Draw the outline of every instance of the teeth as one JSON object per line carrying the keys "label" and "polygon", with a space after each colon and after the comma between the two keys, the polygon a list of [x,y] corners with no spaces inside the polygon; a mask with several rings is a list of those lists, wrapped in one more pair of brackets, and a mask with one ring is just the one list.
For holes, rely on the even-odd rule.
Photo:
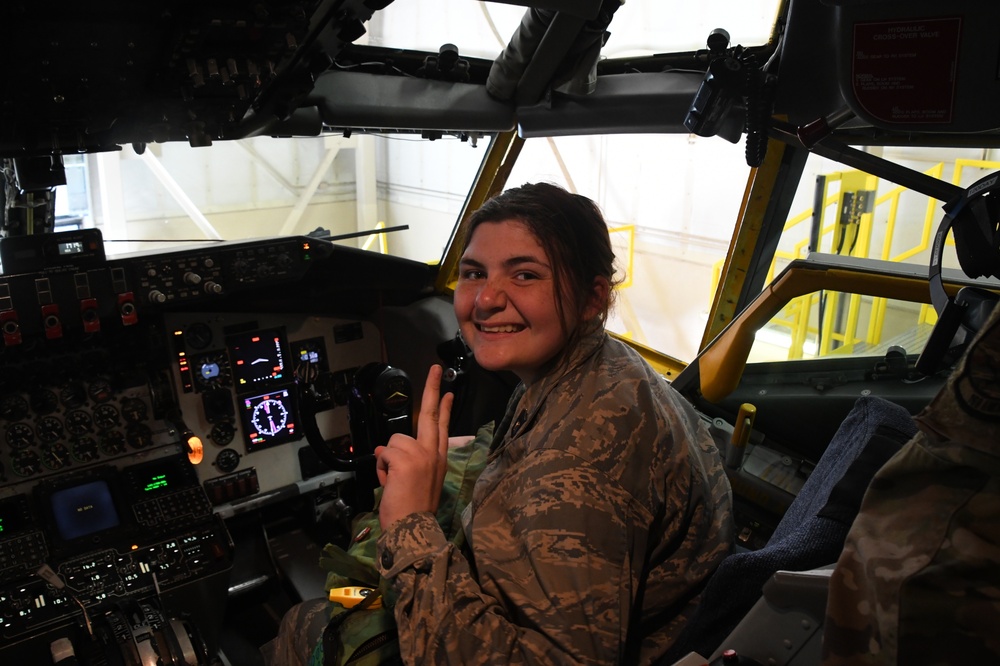
{"label": "teeth", "polygon": [[480,325],[480,327],[483,332],[490,333],[512,333],[521,329],[522,327],[513,325],[491,326]]}

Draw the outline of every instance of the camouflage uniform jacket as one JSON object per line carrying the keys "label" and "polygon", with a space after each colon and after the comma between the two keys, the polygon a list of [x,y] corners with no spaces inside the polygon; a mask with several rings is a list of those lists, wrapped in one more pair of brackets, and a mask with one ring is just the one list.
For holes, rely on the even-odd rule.
{"label": "camouflage uniform jacket", "polygon": [[[477,482],[472,501],[463,518],[471,555],[449,544],[432,514],[413,514],[391,526],[378,543],[380,573],[393,579],[402,655],[408,664],[579,664],[648,663],[663,653],[683,626],[704,581],[728,552],[732,536],[731,491],[712,439],[692,408],[630,348],[607,336],[602,329],[585,334],[557,369],[516,390],[492,443],[489,463]],[[634,613],[641,593],[641,614]]]}
{"label": "camouflage uniform jacket", "polygon": [[1000,310],[998,306],[935,399],[916,417],[920,431],[874,476],[831,578],[823,645],[823,663],[827,666],[879,664],[1000,664]]}

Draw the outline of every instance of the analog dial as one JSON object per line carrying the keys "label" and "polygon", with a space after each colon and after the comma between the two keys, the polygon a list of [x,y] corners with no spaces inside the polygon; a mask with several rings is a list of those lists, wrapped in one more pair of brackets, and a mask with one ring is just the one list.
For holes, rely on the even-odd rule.
{"label": "analog dial", "polygon": [[31,450],[26,451],[21,451],[14,455],[11,463],[14,473],[22,477],[27,477],[41,472],[41,461],[37,452]]}
{"label": "analog dial", "polygon": [[206,324],[201,322],[197,322],[190,325],[186,330],[184,334],[184,339],[187,345],[193,349],[205,349],[211,344],[213,337],[212,329]]}
{"label": "analog dial", "polygon": [[86,411],[80,410],[75,410],[68,413],[65,417],[65,426],[67,431],[72,435],[79,436],[91,431],[92,427],[92,420],[90,416]]}
{"label": "analog dial", "polygon": [[98,443],[93,437],[87,436],[75,438],[72,444],[71,449],[72,454],[75,459],[80,462],[87,463],[96,460],[99,456]]}
{"label": "analog dial", "polygon": [[100,436],[98,445],[101,452],[109,456],[115,456],[120,455],[126,451],[126,442],[124,434],[119,430],[109,430]]}
{"label": "analog dial", "polygon": [[93,419],[96,426],[101,430],[108,430],[118,425],[120,421],[120,416],[117,408],[109,404],[103,404],[96,407],[93,414]]}
{"label": "analog dial", "polygon": [[235,435],[235,428],[230,422],[224,421],[214,425],[209,435],[210,439],[218,446],[227,446],[233,439]]}
{"label": "analog dial", "polygon": [[192,365],[194,372],[194,381],[199,391],[206,391],[216,388],[232,386],[232,375],[228,355],[224,350],[197,356],[192,359]]}
{"label": "analog dial", "polygon": [[140,423],[136,423],[129,426],[126,433],[126,441],[130,448],[137,449],[143,449],[151,446],[153,442],[152,437],[152,432],[150,428],[144,424]]}
{"label": "analog dial", "polygon": [[135,398],[128,398],[122,401],[121,408],[121,412],[126,422],[133,424],[137,424],[146,420],[148,415],[148,411],[146,405],[141,399]]}
{"label": "analog dial", "polygon": [[87,394],[83,386],[78,382],[70,382],[61,389],[59,393],[60,400],[64,406],[71,409],[82,406],[87,400]]}
{"label": "analog dial", "polygon": [[57,470],[62,468],[70,464],[70,453],[66,446],[59,442],[50,442],[41,446],[41,461],[48,469]]}
{"label": "analog dial", "polygon": [[52,390],[46,389],[38,389],[32,392],[29,399],[32,410],[36,413],[42,415],[51,413],[57,410],[59,405],[59,400],[56,394]]}
{"label": "analog dial", "polygon": [[88,394],[93,401],[99,403],[107,402],[113,395],[113,391],[111,385],[106,379],[98,378],[90,383],[87,390]]}
{"label": "analog dial", "polygon": [[287,424],[288,414],[287,410],[281,401],[273,399],[265,399],[255,406],[252,414],[251,421],[258,432],[265,436],[273,436],[283,430]]}
{"label": "analog dial", "polygon": [[8,445],[15,451],[19,451],[29,448],[35,441],[35,435],[33,429],[27,423],[14,423],[7,428],[6,433],[6,440]]}
{"label": "analog dial", "polygon": [[29,408],[27,400],[20,395],[16,394],[9,394],[0,399],[0,417],[9,421],[16,421],[24,418],[27,413]]}
{"label": "analog dial", "polygon": [[56,417],[51,415],[40,418],[37,427],[37,435],[42,442],[53,442],[57,441],[63,437],[64,431],[62,422]]}
{"label": "analog dial", "polygon": [[214,463],[219,470],[225,473],[231,472],[237,468],[241,457],[240,457],[239,453],[232,449],[226,448],[220,451]]}

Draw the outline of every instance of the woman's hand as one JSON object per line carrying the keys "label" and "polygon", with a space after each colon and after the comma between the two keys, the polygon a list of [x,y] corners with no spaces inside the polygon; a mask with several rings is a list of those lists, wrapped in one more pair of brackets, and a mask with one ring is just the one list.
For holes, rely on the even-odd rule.
{"label": "woman's hand", "polygon": [[385,530],[396,521],[412,513],[437,510],[447,467],[448,429],[453,398],[451,392],[440,398],[442,367],[434,364],[430,369],[426,381],[417,422],[417,438],[399,434],[392,435],[387,445],[376,447],[377,473],[383,491],[378,510],[381,528]]}

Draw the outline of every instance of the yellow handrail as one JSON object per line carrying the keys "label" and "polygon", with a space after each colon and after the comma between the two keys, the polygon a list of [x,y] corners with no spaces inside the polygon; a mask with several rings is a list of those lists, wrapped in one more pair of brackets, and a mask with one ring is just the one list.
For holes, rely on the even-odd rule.
{"label": "yellow handrail", "polygon": [[[783,228],[783,238],[804,222],[818,216],[820,228],[816,249],[863,258],[876,258],[893,262],[902,262],[928,252],[941,203],[928,196],[919,237],[911,247],[894,248],[903,194],[921,196],[900,185],[876,197],[879,179],[866,173],[852,170],[827,174],[821,178],[823,207],[817,214],[811,207],[788,219]],[[880,344],[885,330],[888,303],[886,298],[878,296],[866,299],[852,293],[845,303],[837,292],[827,292],[821,298],[819,294],[804,294],[788,302],[768,325],[788,330],[789,337],[788,359],[802,359],[810,336],[820,339],[816,354],[851,353],[857,343]],[[788,248],[776,250],[767,277],[768,285],[788,263],[807,256],[810,239],[806,237]],[[983,170],[1000,168],[1000,162],[986,160],[956,159],[953,164],[952,182],[959,186],[963,181],[963,169]],[[937,318],[933,308],[925,306],[918,310],[916,325],[932,325]],[[946,163],[939,162],[922,173],[939,179],[943,179]],[[717,287],[723,265],[722,260],[713,266],[713,294]],[[884,220],[884,230],[880,238],[876,236],[876,219]],[[824,213],[834,206],[834,222]],[[836,191],[831,193],[833,183],[840,184]],[[863,336],[857,329],[865,325]],[[954,245],[950,237],[947,244]]]}

